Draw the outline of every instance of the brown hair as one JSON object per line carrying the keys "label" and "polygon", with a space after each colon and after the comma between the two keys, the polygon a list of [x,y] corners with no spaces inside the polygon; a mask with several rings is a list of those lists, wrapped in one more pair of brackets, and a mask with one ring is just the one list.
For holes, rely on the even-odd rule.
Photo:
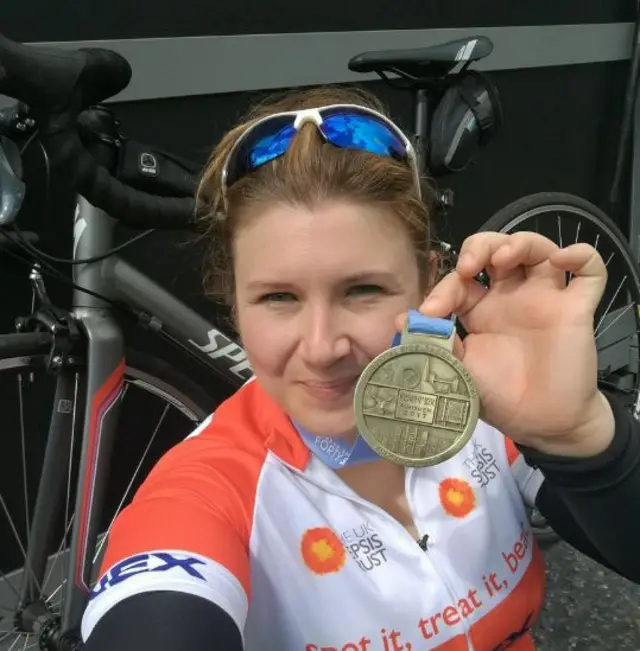
{"label": "brown hair", "polygon": [[250,124],[264,117],[277,112],[320,107],[327,104],[348,103],[369,107],[386,115],[384,108],[376,97],[360,89],[327,86],[286,93],[255,105],[221,141],[214,150],[205,168],[197,193],[197,198],[206,230],[205,237],[210,243],[210,250],[205,263],[205,292],[211,299],[223,301],[233,308],[235,289],[233,263],[233,238],[239,224],[256,206],[272,203],[286,203],[310,206],[327,199],[343,199],[359,203],[387,207],[406,225],[412,239],[423,279],[428,282],[430,238],[430,217],[433,198],[431,187],[423,182],[422,200],[417,193],[413,173],[405,162],[351,149],[342,149],[325,142],[313,124],[304,125],[284,155],[246,175],[227,190],[227,211],[224,210],[221,188],[222,169],[229,153],[238,139]]}

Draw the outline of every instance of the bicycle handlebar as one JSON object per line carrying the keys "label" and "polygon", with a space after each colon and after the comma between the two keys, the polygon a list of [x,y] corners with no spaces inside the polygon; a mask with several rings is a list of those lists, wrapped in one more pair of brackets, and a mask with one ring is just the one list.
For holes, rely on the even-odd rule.
{"label": "bicycle handlebar", "polygon": [[131,78],[131,68],[125,58],[113,51],[99,48],[70,50],[19,44],[0,34],[0,92],[28,105],[38,124],[42,144],[46,148],[52,166],[62,171],[74,189],[91,203],[132,228],[184,229],[195,222],[196,215],[194,198],[169,198],[156,196],[128,186],[112,176],[84,147],[77,130],[76,119],[80,112],[117,94],[127,86]]}

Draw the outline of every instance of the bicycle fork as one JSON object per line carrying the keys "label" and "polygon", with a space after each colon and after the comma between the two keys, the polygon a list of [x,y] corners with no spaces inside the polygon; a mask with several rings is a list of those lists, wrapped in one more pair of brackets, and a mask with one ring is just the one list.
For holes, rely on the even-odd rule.
{"label": "bicycle fork", "polygon": [[90,594],[95,548],[101,519],[119,413],[119,406],[123,388],[125,366],[123,337],[120,328],[107,312],[94,308],[83,308],[76,314],[88,341],[86,400],[80,463],[67,577],[67,596],[61,616],[61,635],[74,635],[79,631],[81,619]]}
{"label": "bicycle fork", "polygon": [[[42,649],[74,648],[83,613],[89,598],[92,577],[93,555],[100,527],[111,456],[116,430],[125,369],[123,336],[119,327],[107,311],[96,308],[81,308],[73,315],[86,343],[85,377],[81,379],[75,358],[52,354],[51,362],[57,367],[56,390],[42,473],[35,506],[21,592],[21,606],[18,625],[24,630],[38,634]],[[53,565],[46,574],[48,557],[54,550],[53,538],[62,508],[71,485],[71,465],[76,418],[83,406],[84,412],[80,459],[69,550],[58,549],[58,554],[67,554],[67,570],[61,590],[64,597],[60,616],[54,615],[47,606],[46,581],[53,573]],[[64,532],[64,541],[69,540],[67,528]],[[58,563],[60,558],[54,557],[51,562]],[[64,572],[55,572],[62,577]]]}

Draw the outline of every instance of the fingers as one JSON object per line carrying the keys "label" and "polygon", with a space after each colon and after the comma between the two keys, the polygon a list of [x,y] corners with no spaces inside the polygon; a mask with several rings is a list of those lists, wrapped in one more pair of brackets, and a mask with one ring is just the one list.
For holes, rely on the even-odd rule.
{"label": "fingers", "polygon": [[608,277],[606,265],[596,249],[586,243],[578,243],[556,251],[550,258],[551,264],[560,270],[573,273],[573,277],[565,291],[571,295],[580,295],[587,299],[587,306],[589,310],[595,311],[601,299],[605,289]]}
{"label": "fingers", "polygon": [[[488,269],[492,277],[492,288],[495,288],[495,280],[505,280],[509,278],[524,282],[528,279],[536,277],[550,283],[553,287],[578,298],[580,302],[573,304],[594,312],[603,295],[607,280],[606,266],[600,255],[592,246],[582,243],[574,244],[562,249],[550,239],[536,233],[524,232],[509,234],[487,232],[474,235],[466,239],[462,247],[456,269],[441,280],[425,299],[419,309],[427,316],[446,318],[455,313],[463,319],[466,315],[465,327],[470,326],[471,312],[487,294],[488,290],[475,281],[474,277],[484,269]],[[398,331],[403,331],[406,315],[400,315],[397,321]],[[574,275],[571,282],[566,286],[566,271]]]}
{"label": "fingers", "polygon": [[507,243],[509,235],[495,232],[487,232],[473,235],[465,239],[462,245],[456,266],[456,271],[464,277],[471,278],[490,265],[492,256],[499,248]]}
{"label": "fingers", "polygon": [[491,232],[486,232],[473,235],[466,239],[462,247],[457,267],[460,274],[466,278],[473,277],[483,269],[487,268],[493,283],[512,278],[519,280],[532,276],[549,277],[557,287],[564,287],[565,281],[563,274],[549,263],[549,258],[560,248],[553,241],[537,233],[521,232],[510,234]]}
{"label": "fingers", "polygon": [[448,274],[437,284],[425,299],[419,309],[424,315],[441,318],[445,318],[454,313],[462,317],[475,307],[488,291],[476,281],[462,277],[456,270]]}

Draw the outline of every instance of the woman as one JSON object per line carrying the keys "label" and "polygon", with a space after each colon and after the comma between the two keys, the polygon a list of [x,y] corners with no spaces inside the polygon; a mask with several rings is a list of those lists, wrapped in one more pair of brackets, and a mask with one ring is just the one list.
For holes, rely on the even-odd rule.
{"label": "woman", "polygon": [[[593,314],[606,282],[606,269],[595,249],[581,243],[562,249],[538,234],[477,234],[465,240],[456,270],[436,284],[437,258],[429,249],[430,196],[422,196],[415,160],[405,135],[382,115],[374,98],[348,89],[321,89],[294,93],[258,107],[220,142],[207,167],[199,190],[210,220],[212,248],[208,281],[212,296],[228,300],[256,377],[217,409],[215,416],[162,458],[112,529],[101,578],[93,592],[82,626],[87,651],[182,650],[372,651],[534,649],[529,633],[543,602],[544,566],[525,517],[525,503],[536,504],[558,532],[578,549],[633,580],[640,581],[635,545],[640,482],[638,428],[613,399],[597,390]],[[390,346],[410,310],[418,309],[426,320],[457,314],[469,334],[454,350],[478,385],[483,414],[469,443],[452,458],[434,467],[408,469],[378,457],[356,433],[353,403],[355,383],[367,364]],[[485,267],[493,278],[488,292],[473,279]],[[565,271],[574,275],[565,287]]]}

